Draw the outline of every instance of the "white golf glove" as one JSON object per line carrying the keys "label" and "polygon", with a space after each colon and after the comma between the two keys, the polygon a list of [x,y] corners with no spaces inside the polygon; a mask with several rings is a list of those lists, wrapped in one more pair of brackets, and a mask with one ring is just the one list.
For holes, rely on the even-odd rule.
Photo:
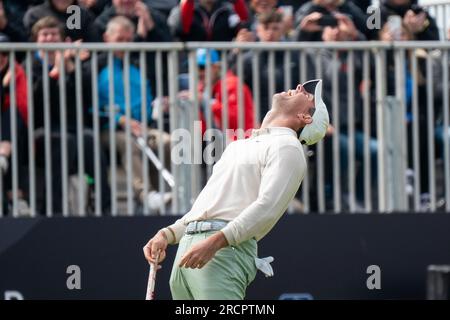
{"label": "white golf glove", "polygon": [[266,277],[271,277],[275,274],[274,273],[272,266],[269,264],[274,261],[274,258],[271,256],[268,257],[262,258],[255,258],[255,264],[258,270],[259,270],[264,273]]}

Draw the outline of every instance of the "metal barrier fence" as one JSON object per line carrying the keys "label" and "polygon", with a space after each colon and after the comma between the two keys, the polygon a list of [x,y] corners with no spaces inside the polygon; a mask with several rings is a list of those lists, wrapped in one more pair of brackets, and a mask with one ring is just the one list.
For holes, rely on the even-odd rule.
{"label": "metal barrier fence", "polygon": [[[151,191],[151,185],[163,196],[169,190],[173,196],[170,205],[161,204],[159,214],[186,212],[212,172],[212,163],[201,159],[212,140],[219,147],[229,140],[230,119],[229,106],[232,100],[236,102],[237,129],[244,129],[247,113],[244,98],[245,92],[252,92],[254,128],[258,126],[273,94],[290,88],[311,78],[324,78],[324,97],[331,115],[332,130],[324,140],[311,148],[305,147],[309,168],[298,195],[304,213],[450,211],[450,153],[448,133],[449,121],[449,42],[430,42],[246,43],[184,43],[60,44],[28,44],[0,45],[0,52],[7,52],[9,56],[10,85],[11,163],[11,192],[5,189],[6,174],[0,181],[1,213],[20,217],[20,180],[26,180],[24,193],[32,216],[40,214],[85,215],[154,213],[145,198],[141,206],[136,184],[145,196]],[[148,142],[151,135],[158,135],[157,142],[150,145],[162,164],[168,163],[163,136],[164,129],[171,134],[171,162],[167,167],[174,177],[173,188],[166,184],[161,170],[151,167],[146,149],[136,144],[131,101],[140,96],[139,111],[143,139]],[[25,52],[24,63],[28,90],[27,99],[28,114],[25,155],[19,152],[16,83],[14,61],[20,52]],[[155,131],[148,132],[149,75],[155,78],[155,102],[168,98],[166,109],[154,103]],[[60,59],[57,78],[49,76],[52,54],[74,49],[74,69],[67,71],[64,59]],[[198,90],[200,70],[197,64],[196,51],[200,48],[216,49],[221,59],[214,64],[208,50],[205,65],[201,70],[205,76],[202,94]],[[116,118],[119,108],[115,99],[122,89],[125,120],[119,145]],[[215,118],[210,106],[218,100],[222,103],[220,122]],[[133,170],[136,160],[136,147],[141,157],[142,173],[137,177]],[[237,75],[237,88],[231,88],[227,79],[230,70]],[[191,161],[174,161],[174,148],[182,145],[181,158]],[[77,174],[76,193],[70,191],[70,176]],[[36,113],[43,113],[43,129],[36,128]],[[159,184],[150,184],[149,175],[157,170]],[[99,72],[106,72],[107,91],[99,80]],[[100,89],[107,98],[107,105],[99,105]],[[85,50],[91,52],[88,61],[81,61],[80,54]],[[220,87],[214,96],[210,92],[218,82],[229,84]],[[125,170],[122,175],[117,162],[118,153],[122,153],[121,163]],[[41,64],[39,77],[33,77],[35,63]],[[76,210],[70,206],[71,193],[76,195]],[[115,64],[119,56],[122,72],[118,74]],[[55,102],[50,99],[57,94],[59,108],[55,111]],[[68,128],[67,120],[75,121],[76,128]],[[119,87],[115,87],[117,74],[121,77]],[[42,91],[42,104],[35,96]],[[101,173],[109,167],[108,179]],[[88,171],[92,182],[85,183]],[[60,126],[51,126],[59,118]],[[236,135],[243,138],[243,130]],[[182,139],[186,133],[190,139]]]}
{"label": "metal barrier fence", "polygon": [[425,1],[419,1],[419,4],[425,8],[426,8],[430,15],[436,19],[439,28],[440,34],[440,38],[450,40],[447,35],[447,31],[450,27],[448,18],[450,15],[450,1],[446,0],[431,0]]}

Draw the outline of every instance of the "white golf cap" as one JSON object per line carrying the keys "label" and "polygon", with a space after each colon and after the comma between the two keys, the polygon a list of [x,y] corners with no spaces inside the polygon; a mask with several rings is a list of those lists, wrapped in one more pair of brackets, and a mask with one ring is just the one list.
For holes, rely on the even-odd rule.
{"label": "white golf cap", "polygon": [[312,123],[305,126],[302,130],[299,138],[301,143],[304,144],[311,145],[316,143],[322,139],[325,135],[329,124],[329,115],[325,104],[322,99],[322,79],[316,79],[308,81],[303,84],[303,88],[308,92],[314,94],[315,106],[315,110],[312,116]]}

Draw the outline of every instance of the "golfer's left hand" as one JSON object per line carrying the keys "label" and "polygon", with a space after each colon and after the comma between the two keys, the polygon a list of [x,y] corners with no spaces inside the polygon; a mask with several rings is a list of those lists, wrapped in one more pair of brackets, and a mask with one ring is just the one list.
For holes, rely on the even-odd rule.
{"label": "golfer's left hand", "polygon": [[195,269],[196,268],[200,269],[204,267],[214,256],[217,251],[222,248],[227,246],[228,244],[227,240],[222,232],[218,232],[213,235],[203,240],[196,244],[187,252],[184,255],[180,260],[179,267],[191,268]]}

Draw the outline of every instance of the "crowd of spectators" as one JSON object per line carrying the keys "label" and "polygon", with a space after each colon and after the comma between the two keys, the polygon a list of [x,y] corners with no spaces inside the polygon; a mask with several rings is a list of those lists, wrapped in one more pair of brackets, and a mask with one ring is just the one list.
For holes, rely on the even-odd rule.
{"label": "crowd of spectators", "polygon": [[[278,42],[301,41],[330,42],[376,40],[384,41],[403,40],[439,40],[439,33],[435,19],[414,0],[380,0],[381,29],[369,29],[367,9],[371,1],[336,0],[180,0],[0,0],[0,43],[21,42],[52,43],[59,42],[103,42],[108,43],[131,42],[215,41],[240,42]],[[83,71],[81,85],[82,97],[77,97],[75,62],[76,50],[46,52],[41,50],[32,54],[32,88],[27,88],[23,53],[18,53],[14,68],[18,115],[17,130],[19,181],[19,197],[25,212],[28,198],[27,181],[28,134],[27,95],[32,94],[34,107],[33,122],[37,166],[44,176],[47,169],[43,129],[47,107],[50,117],[53,210],[58,214],[62,209],[61,162],[61,121],[66,124],[69,174],[75,173],[78,167],[77,122],[83,120],[84,164],[86,174],[94,176],[92,117],[92,100],[99,98],[102,150],[100,154],[102,195],[102,211],[110,211],[110,193],[107,168],[109,159],[109,116],[111,100],[115,107],[114,122],[119,163],[127,168],[125,128],[129,125],[133,135],[140,136],[146,129],[149,137],[149,146],[156,151],[159,142],[164,143],[165,159],[170,162],[169,131],[162,134],[153,129],[155,122],[152,116],[158,85],[162,86],[163,96],[168,94],[168,71],[162,73],[163,84],[157,84],[155,52],[147,52],[145,77],[141,78],[139,53],[130,53],[129,84],[125,85],[124,52],[116,51],[113,58],[113,79],[110,79],[107,54],[101,52],[98,57],[98,93],[92,93],[91,53],[83,51],[79,52]],[[357,51],[353,56],[353,83],[349,84],[348,53],[344,50],[339,50],[335,61],[333,50],[309,50],[305,48],[307,70],[301,70],[299,51],[291,51],[289,70],[291,83],[285,83],[286,64],[284,51],[275,50],[272,58],[267,50],[259,52],[259,88],[254,88],[253,59],[255,51],[230,50],[227,58],[228,72],[223,80],[221,74],[221,54],[211,49],[208,54],[211,64],[210,75],[205,74],[206,49],[197,51],[197,66],[199,70],[200,117],[204,120],[205,108],[211,108],[214,128],[222,129],[222,86],[226,84],[228,99],[228,127],[236,130],[238,126],[238,98],[237,55],[242,54],[243,80],[244,130],[258,125],[270,107],[271,82],[275,93],[299,84],[302,71],[308,78],[317,76],[319,60],[321,74],[324,80],[324,99],[331,113],[333,86],[338,85],[340,122],[340,147],[343,157],[342,175],[347,175],[348,125],[349,100],[353,101],[355,120],[355,159],[363,166],[363,152],[362,104],[365,87],[375,97],[374,73],[371,69],[371,80],[366,84],[362,78],[362,56]],[[0,168],[3,172],[3,207],[9,210],[11,201],[11,135],[9,86],[11,77],[8,52],[0,52],[0,87],[1,119]],[[136,201],[140,204],[146,203],[155,213],[162,203],[170,202],[170,195],[157,193],[156,167],[150,167],[150,194],[143,194],[142,153],[134,144],[132,148],[133,187]],[[420,123],[426,124],[426,101],[425,64],[429,51],[408,50],[405,63],[405,86],[407,109],[406,122],[411,124],[412,80],[411,60],[414,55],[419,60],[418,93],[420,109]],[[388,51],[386,61],[387,95],[396,95],[393,52]],[[60,83],[59,78],[64,64],[66,110],[61,110]],[[373,165],[376,161],[377,147],[375,131],[371,130],[370,151]],[[74,13],[70,6],[75,6],[81,28],[74,28],[67,22]],[[130,90],[131,119],[126,117],[125,86]],[[253,94],[259,92],[260,118],[255,120]],[[327,198],[332,199],[332,177],[326,177]],[[48,72],[49,106],[44,106],[46,99],[43,88],[46,78]],[[187,56],[181,54],[180,73],[187,71]],[[436,86],[435,99],[437,105],[443,88]],[[167,57],[164,53],[161,60],[162,70],[167,70]],[[428,182],[425,175],[421,187],[424,193],[428,192]],[[167,104],[160,102],[158,112],[168,112]],[[371,103],[371,120],[375,120],[375,99]],[[82,100],[82,118],[77,112],[78,99]],[[45,201],[41,201],[38,212],[46,212]],[[357,183],[362,185],[362,170],[358,170]],[[207,92],[206,78],[211,79],[211,92]],[[354,97],[348,97],[349,85],[354,88]],[[357,193],[357,201],[364,202],[363,193]],[[146,119],[141,113],[143,103],[146,107]],[[146,97],[141,96],[141,86],[146,88]],[[371,166],[371,175],[376,176],[376,166]],[[332,83],[337,69],[338,84]],[[327,154],[331,155],[331,145],[326,144]],[[333,137],[334,129],[331,125],[328,136]],[[114,90],[114,97],[110,97],[110,86]],[[444,131],[441,125],[440,142]],[[42,71],[46,63],[49,70]],[[43,193],[51,191],[40,188]],[[426,173],[426,166],[420,172]]]}

